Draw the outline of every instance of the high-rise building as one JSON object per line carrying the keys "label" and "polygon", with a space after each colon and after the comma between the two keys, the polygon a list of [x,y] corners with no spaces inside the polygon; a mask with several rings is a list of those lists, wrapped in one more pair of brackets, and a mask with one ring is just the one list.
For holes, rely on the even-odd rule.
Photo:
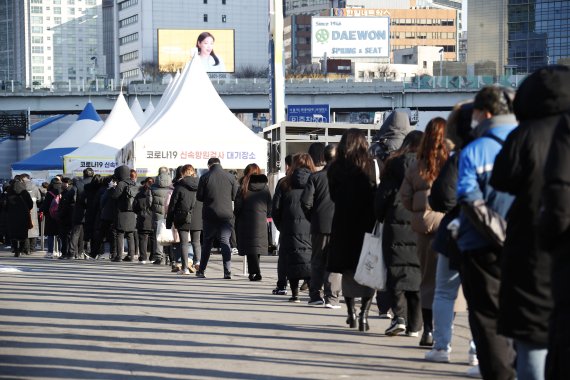
{"label": "high-rise building", "polygon": [[0,35],[1,68],[6,71],[0,73],[4,80],[16,80],[27,86],[48,87],[58,82],[69,82],[83,85],[98,77],[104,76],[105,64],[100,42],[102,29],[100,21],[101,9],[101,0],[24,0],[20,1],[2,0],[0,4],[0,12],[3,22],[3,29]]}
{"label": "high-rise building", "polygon": [[508,0],[469,0],[468,19],[467,62],[468,67],[474,67],[473,74],[497,75],[503,73],[507,64],[507,6]]}
{"label": "high-rise building", "polygon": [[520,0],[509,2],[508,9],[508,65],[513,72],[523,74],[532,72],[538,68],[548,64],[559,64],[560,58],[570,58],[570,1],[540,0]]}
{"label": "high-rise building", "polygon": [[164,62],[167,52],[178,55],[177,62],[189,60],[191,48],[195,46],[197,35],[204,31],[211,31],[215,38],[214,50],[225,62],[225,72],[238,72],[247,68],[255,70],[265,70],[269,67],[268,49],[269,1],[199,0],[118,0],[116,5],[118,50],[116,55],[118,59],[118,71],[121,78],[126,80],[143,79],[143,75],[149,67],[168,66]]}

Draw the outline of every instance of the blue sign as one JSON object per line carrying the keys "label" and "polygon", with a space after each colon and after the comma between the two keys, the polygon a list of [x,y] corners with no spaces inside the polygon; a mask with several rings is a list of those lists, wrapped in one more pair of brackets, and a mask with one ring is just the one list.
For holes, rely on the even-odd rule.
{"label": "blue sign", "polygon": [[328,104],[313,104],[311,105],[287,105],[287,121],[300,122],[330,122],[330,108]]}

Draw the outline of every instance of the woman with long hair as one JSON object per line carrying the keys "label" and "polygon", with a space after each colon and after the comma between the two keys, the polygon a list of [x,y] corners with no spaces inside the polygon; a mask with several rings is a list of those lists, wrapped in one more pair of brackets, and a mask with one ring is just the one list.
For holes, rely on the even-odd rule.
{"label": "woman with long hair", "polygon": [[420,288],[421,278],[420,262],[416,250],[416,234],[411,227],[411,213],[403,206],[401,198],[398,192],[403,181],[407,168],[416,161],[416,157],[423,135],[422,131],[411,131],[404,139],[402,146],[390,154],[382,171],[381,180],[375,199],[375,209],[377,220],[383,223],[382,248],[384,258],[387,269],[387,282],[386,291],[391,302],[390,307],[394,314],[391,324],[386,331],[386,335],[394,336],[405,330],[412,331],[419,331],[421,324]]}
{"label": "woman with long hair", "polygon": [[355,305],[355,298],[361,297],[361,309],[358,321],[360,331],[370,330],[367,317],[375,290],[359,284],[353,279],[359,259],[365,232],[371,232],[375,223],[375,219],[373,206],[376,187],[376,168],[374,160],[368,151],[368,141],[361,130],[352,128],[344,132],[338,145],[336,157],[327,172],[331,200],[336,204],[332,224],[329,257],[327,271],[342,274],[342,290],[347,308],[348,317],[346,322],[351,328],[355,328],[357,324]]}
{"label": "woman with long hair", "polygon": [[267,219],[271,213],[271,195],[268,186],[268,180],[267,176],[261,173],[261,170],[257,164],[253,163],[246,166],[244,171],[244,175],[240,180],[240,186],[234,204],[234,212],[236,224],[237,244],[239,255],[246,256],[247,260],[249,277],[249,281],[260,281],[262,278],[260,271],[259,261],[261,254],[266,254],[268,251],[268,240]]}
{"label": "woman with long hair", "polygon": [[203,32],[197,37],[196,47],[198,51],[198,56],[200,57],[207,72],[222,72],[226,71],[225,66],[221,59],[215,54],[213,49],[215,41],[214,37],[211,33],[207,32]]}
{"label": "woman with long hair", "polygon": [[293,156],[291,167],[287,175],[277,188],[272,203],[272,217],[276,227],[280,232],[279,240],[280,244],[279,255],[286,255],[286,274],[290,284],[292,295],[289,301],[299,303],[299,282],[302,278],[306,280],[310,279],[311,267],[310,262],[312,254],[312,249],[310,231],[310,223],[306,218],[300,204],[301,195],[311,173],[316,172],[312,159],[308,153],[298,153]]}
{"label": "woman with long hair", "polygon": [[[424,329],[420,342],[420,346],[432,347],[433,343],[432,303],[434,295],[437,254],[432,248],[432,242],[444,213],[436,212],[431,209],[428,200],[432,185],[446,161],[449,155],[448,147],[445,140],[446,122],[443,118],[437,117],[428,122],[426,129],[417,153],[417,161],[411,164],[407,169],[400,190],[400,194],[404,207],[412,212],[411,227],[417,235],[417,253],[419,258],[422,275],[420,288],[422,313]],[[410,335],[415,336],[418,331],[409,331]]]}
{"label": "woman with long hair", "polygon": [[173,224],[176,228],[180,238],[177,244],[178,248],[181,253],[181,270],[176,273],[183,275],[189,275],[190,273],[188,256],[189,248],[189,238],[190,224],[192,217],[200,217],[202,216],[193,214],[194,208],[196,201],[196,193],[198,189],[198,179],[194,167],[189,164],[180,167],[180,173],[181,177],[175,184],[168,208],[166,223],[167,228],[171,228]]}

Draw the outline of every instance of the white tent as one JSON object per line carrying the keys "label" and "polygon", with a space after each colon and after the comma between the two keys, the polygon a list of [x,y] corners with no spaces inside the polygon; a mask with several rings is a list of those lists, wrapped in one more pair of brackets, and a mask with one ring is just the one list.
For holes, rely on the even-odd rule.
{"label": "white tent", "polygon": [[71,152],[87,142],[102,128],[103,122],[90,101],[89,101],[77,119],[67,130],[39,152],[22,161],[12,164],[12,170],[13,174],[26,172],[36,178],[49,178],[55,173],[61,173],[63,169],[63,156]]}
{"label": "white tent", "polygon": [[218,157],[225,169],[242,169],[251,163],[256,163],[264,170],[267,166],[267,142],[259,137],[234,116],[222,100],[214,88],[199,59],[193,59],[184,69],[174,86],[167,102],[154,112],[154,116],[128,145],[124,147],[118,157],[119,162],[135,168],[140,175],[154,175],[161,166],[173,168],[183,164],[191,164],[196,168],[207,168],[208,158]]}
{"label": "white tent", "polygon": [[149,102],[145,110],[144,109],[145,122],[147,121],[154,112],[155,110],[155,108],[153,104],[151,99],[149,99]]}
{"label": "white tent", "polygon": [[141,127],[145,124],[147,118],[146,117],[138,99],[137,95],[130,108],[130,110],[133,116],[137,122]]}
{"label": "white tent", "polygon": [[129,108],[122,93],[117,98],[112,110],[101,129],[90,141],[73,151],[64,156],[64,168],[66,173],[72,173],[79,176],[86,167],[91,167],[95,173],[103,175],[113,174],[116,164],[115,157],[120,148],[130,141],[141,128]]}

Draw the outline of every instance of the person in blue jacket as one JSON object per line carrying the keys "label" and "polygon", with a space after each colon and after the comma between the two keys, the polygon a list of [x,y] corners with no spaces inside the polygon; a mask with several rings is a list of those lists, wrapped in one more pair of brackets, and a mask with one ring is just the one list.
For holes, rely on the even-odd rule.
{"label": "person in blue jacket", "polygon": [[460,152],[457,188],[457,198],[461,208],[457,233],[457,243],[462,255],[461,275],[464,294],[468,304],[470,325],[476,346],[480,372],[484,379],[515,379],[514,361],[515,353],[511,340],[498,334],[497,327],[499,314],[498,303],[501,278],[501,249],[482,233],[473,219],[469,218],[469,211],[477,201],[484,201],[483,206],[505,219],[514,197],[507,193],[497,191],[489,184],[495,159],[508,135],[517,127],[517,121],[513,113],[512,94],[507,89],[496,86],[487,86],[480,90],[475,97],[473,106],[472,125],[475,139]]}

